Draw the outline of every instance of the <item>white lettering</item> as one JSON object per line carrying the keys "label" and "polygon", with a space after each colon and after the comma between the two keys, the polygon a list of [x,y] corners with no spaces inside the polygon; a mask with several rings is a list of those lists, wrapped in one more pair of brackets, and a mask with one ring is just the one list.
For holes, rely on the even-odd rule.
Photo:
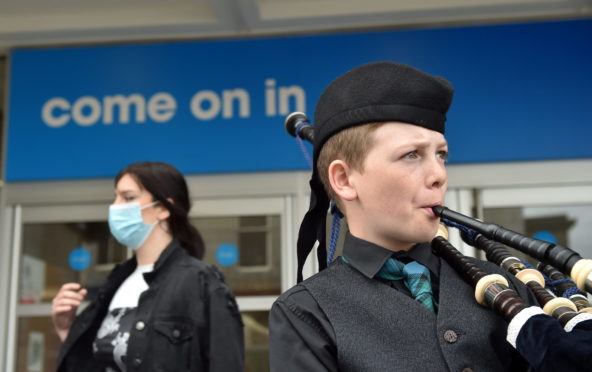
{"label": "white lettering", "polygon": [[275,91],[276,83],[276,79],[266,79],[265,82],[266,89],[265,90],[265,100],[266,116],[276,116],[276,89]]}
{"label": "white lettering", "polygon": [[223,111],[223,118],[233,118],[233,101],[234,99],[238,100],[239,106],[239,117],[245,118],[250,116],[250,103],[249,94],[243,89],[236,89],[232,90],[227,90],[223,91],[223,100],[224,104]]}
{"label": "white lettering", "polygon": [[[286,115],[293,111],[295,111],[306,112],[305,107],[305,93],[303,89],[299,86],[293,86],[289,87],[279,87],[279,115]],[[292,111],[289,107],[289,101],[292,96],[296,104],[296,108]]]}
{"label": "white lettering", "polygon": [[[204,90],[195,94],[191,101],[190,108],[193,115],[197,118],[203,120],[208,120],[212,119],[219,114],[221,107],[221,101],[217,94],[210,90]],[[208,102],[210,108],[204,108],[202,102]]]}
{"label": "white lettering", "polygon": [[[74,104],[72,108],[72,119],[78,124],[82,126],[90,126],[95,124],[99,119],[101,115],[101,105],[99,101],[95,98],[91,96],[85,96],[78,99]],[[89,111],[86,115],[84,111]],[[84,108],[88,108],[87,110]]]}
{"label": "white lettering", "polygon": [[[55,128],[59,128],[65,125],[70,119],[69,113],[67,113],[70,109],[70,105],[68,101],[63,98],[57,97],[49,100],[45,103],[42,109],[42,120],[50,127]],[[59,109],[65,111],[59,115],[55,116],[53,114],[55,109]]]}
{"label": "white lettering", "polygon": [[136,116],[135,122],[142,123],[146,121],[145,106],[145,101],[143,96],[138,94],[133,94],[127,97],[122,95],[106,96],[103,99],[103,124],[113,124],[113,111],[116,106],[119,112],[119,123],[126,124],[130,122],[130,106],[134,105]]}
{"label": "white lettering", "polygon": [[177,108],[177,104],[174,98],[171,94],[165,92],[161,92],[156,94],[152,96],[148,103],[148,114],[152,120],[156,122],[161,123],[171,120],[174,116]]}
{"label": "white lettering", "polygon": [[176,113],[177,103],[171,94],[164,92],[159,92],[152,96],[147,103],[143,95],[137,94],[126,96],[120,94],[105,96],[100,100],[92,96],[84,96],[77,99],[72,104],[66,99],[59,97],[51,98],[42,106],[41,115],[43,121],[47,126],[55,128],[63,127],[71,120],[76,124],[85,127],[95,125],[100,119],[106,125],[110,125],[116,122],[127,125],[131,120],[137,123],[145,123],[148,116],[152,121],[160,123],[171,120]]}

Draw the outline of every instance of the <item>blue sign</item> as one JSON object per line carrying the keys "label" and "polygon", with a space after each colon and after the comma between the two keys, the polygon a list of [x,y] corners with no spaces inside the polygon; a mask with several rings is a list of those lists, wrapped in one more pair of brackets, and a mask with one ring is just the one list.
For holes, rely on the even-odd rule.
{"label": "blue sign", "polygon": [[239,257],[239,252],[236,246],[230,243],[223,243],[218,246],[216,250],[216,259],[219,264],[224,267],[235,265],[238,261]]}
{"label": "blue sign", "polygon": [[77,247],[71,251],[68,257],[69,266],[75,271],[83,271],[87,269],[91,264],[92,260],[92,256],[91,252],[87,249],[83,247]]}
{"label": "blue sign", "polygon": [[533,237],[540,240],[555,244],[559,244],[558,243],[557,239],[554,234],[549,231],[545,230],[539,230],[533,234]]}
{"label": "blue sign", "polygon": [[134,161],[153,160],[169,162],[186,174],[295,170],[309,168],[293,138],[285,133],[282,120],[292,111],[305,111],[312,120],[315,104],[324,88],[337,76],[356,66],[370,61],[391,60],[410,64],[430,73],[446,77],[455,85],[455,95],[447,124],[447,135],[451,149],[450,163],[491,162],[582,158],[591,158],[592,116],[592,41],[592,19],[567,21],[354,33],[350,34],[103,46],[13,50],[10,57],[6,180],[11,181],[113,177],[119,169]]}

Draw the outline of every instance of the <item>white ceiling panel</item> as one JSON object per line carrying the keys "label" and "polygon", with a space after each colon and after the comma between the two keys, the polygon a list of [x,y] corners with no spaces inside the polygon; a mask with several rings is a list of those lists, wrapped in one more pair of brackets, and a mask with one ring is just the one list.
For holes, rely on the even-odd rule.
{"label": "white ceiling panel", "polygon": [[0,55],[5,54],[9,48],[34,46],[150,40],[188,39],[296,33],[305,33],[383,27],[413,27],[431,24],[491,22],[547,18],[586,17],[592,15],[592,0],[432,0],[412,1],[390,0],[151,0],[0,0]]}

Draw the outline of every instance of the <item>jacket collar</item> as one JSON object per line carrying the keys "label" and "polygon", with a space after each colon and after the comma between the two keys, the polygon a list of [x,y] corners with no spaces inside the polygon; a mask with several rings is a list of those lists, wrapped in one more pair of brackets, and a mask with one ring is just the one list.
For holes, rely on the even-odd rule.
{"label": "jacket collar", "polygon": [[356,237],[348,232],[346,235],[344,244],[343,255],[352,266],[370,279],[374,277],[384,264],[393,252],[368,241]]}
{"label": "jacket collar", "polygon": [[411,260],[415,260],[424,265],[430,270],[433,275],[439,276],[439,260],[432,252],[429,244],[418,244],[414,246],[408,251],[402,251],[394,252],[370,242],[356,237],[348,232],[345,237],[343,255],[347,260],[350,265],[367,277],[371,279],[378,273],[385,263],[390,257],[406,262]]}
{"label": "jacket collar", "polygon": [[[113,294],[121,284],[137,267],[137,261],[135,256],[116,266],[112,272],[108,276],[106,285],[101,288],[99,292],[99,296]],[[174,258],[184,253],[178,241],[175,238],[162,252],[155,263],[152,271],[144,274],[144,278],[148,284],[156,277],[158,272],[169,262],[174,260]]]}
{"label": "jacket collar", "polygon": [[184,254],[183,250],[178,240],[174,239],[162,252],[156,262],[155,262],[153,270],[144,274],[144,277],[148,285],[152,282],[159,272],[163,270],[169,263],[174,261],[177,256]]}

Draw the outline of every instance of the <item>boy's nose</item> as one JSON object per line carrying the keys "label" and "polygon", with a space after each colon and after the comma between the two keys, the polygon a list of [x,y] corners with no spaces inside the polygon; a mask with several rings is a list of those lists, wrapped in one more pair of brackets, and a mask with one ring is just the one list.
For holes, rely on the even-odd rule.
{"label": "boy's nose", "polygon": [[447,180],[447,171],[444,164],[438,159],[436,159],[431,162],[432,165],[428,171],[428,176],[427,181],[428,187],[433,188],[438,188],[442,187],[446,184]]}

